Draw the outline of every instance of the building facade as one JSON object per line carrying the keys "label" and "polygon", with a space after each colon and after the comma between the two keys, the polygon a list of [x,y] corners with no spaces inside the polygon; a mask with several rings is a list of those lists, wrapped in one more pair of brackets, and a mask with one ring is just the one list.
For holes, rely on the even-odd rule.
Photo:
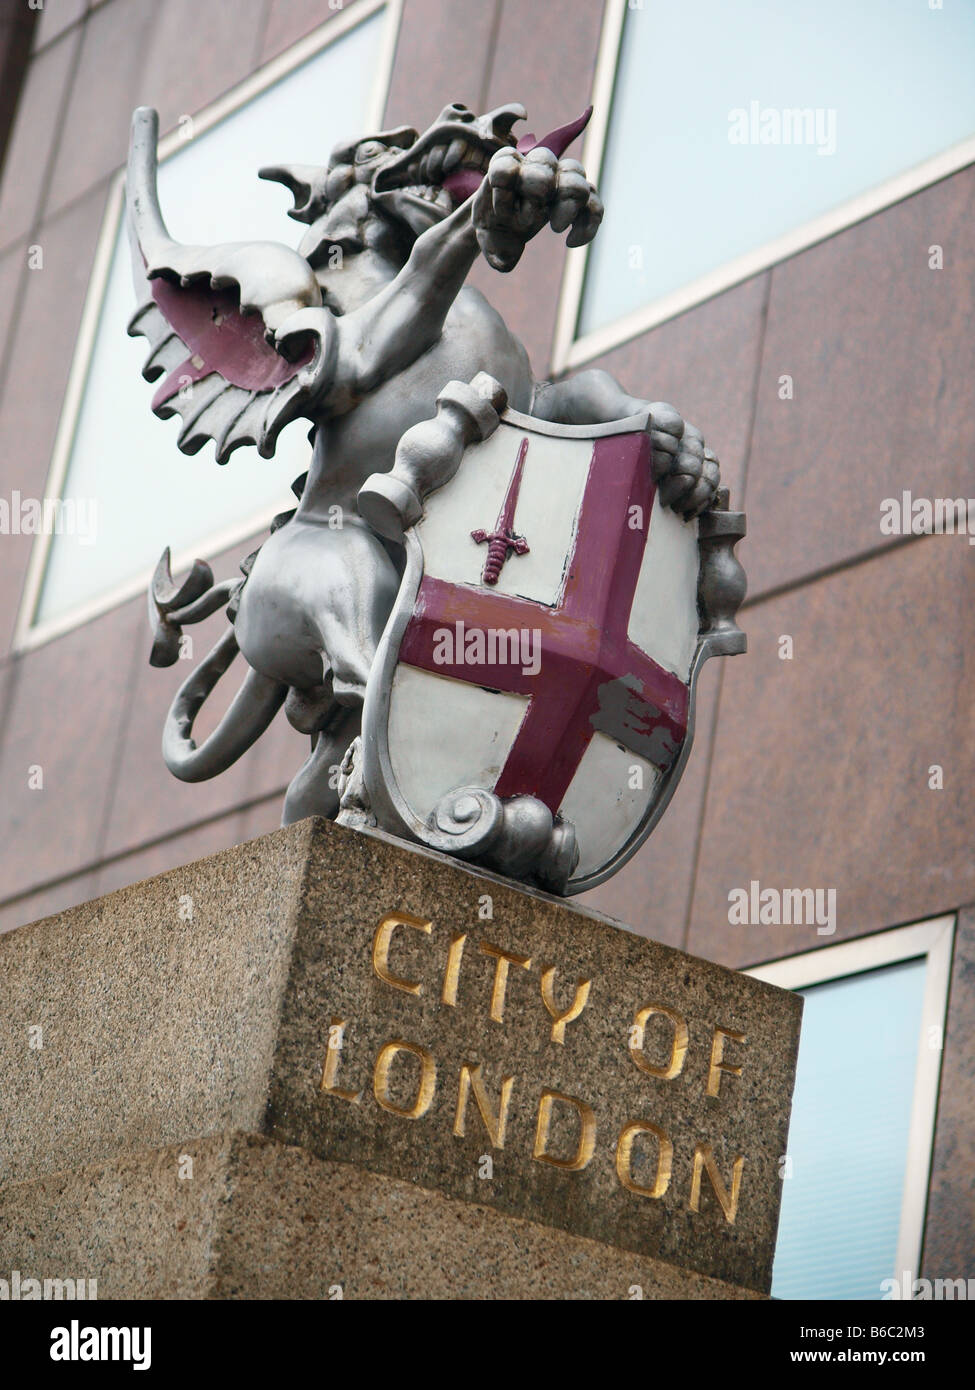
{"label": "building facade", "polygon": [[[882,1297],[884,1280],[975,1278],[975,1099],[970,1052],[975,1026],[975,644],[972,640],[975,551],[975,104],[963,81],[975,57],[975,22],[938,6],[820,5],[815,22],[777,6],[659,5],[650,0],[226,0],[23,0],[31,15],[3,28],[0,66],[12,115],[0,183],[0,929],[10,929],[273,829],[305,742],[283,719],[223,777],[195,786],[171,778],[158,751],[165,711],[188,667],[149,668],[144,586],[164,543],[230,577],[284,507],[306,443],[299,427],[276,460],[179,456],[174,425],[155,421],[124,322],[133,307],[121,221],[121,175],[132,108],[144,103],[160,110],[162,197],[176,235],[199,242],[259,235],[295,242],[284,192],[254,178],[263,162],[323,162],[337,140],[405,123],[421,129],[451,100],[478,110],[521,100],[534,130],[550,130],[595,104],[583,158],[607,202],[606,222],[588,254],[540,234],[510,277],[479,264],[472,277],[525,342],[538,378],[602,365],[636,395],[673,402],[719,456],[732,507],[747,510],[745,655],[704,668],[691,764],[660,827],[624,871],[585,900],[643,934],[808,992],[791,1153],[783,1156],[783,1229],[776,1293]],[[224,625],[220,616],[193,632],[198,660]],[[897,96],[909,80],[924,98],[908,119]],[[867,44],[877,53],[872,73],[851,60]]]}

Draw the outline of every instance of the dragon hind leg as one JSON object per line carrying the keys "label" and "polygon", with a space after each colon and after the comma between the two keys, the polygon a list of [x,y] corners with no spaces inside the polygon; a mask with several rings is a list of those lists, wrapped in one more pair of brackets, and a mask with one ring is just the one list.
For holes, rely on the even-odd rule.
{"label": "dragon hind leg", "polygon": [[333,717],[336,703],[331,681],[306,689],[290,688],[285,701],[285,713],[288,720],[294,728],[300,732],[313,735],[325,728]]}
{"label": "dragon hind leg", "polygon": [[339,810],[341,768],[348,746],[359,736],[361,709],[336,707],[338,712],[333,722],[315,736],[312,752],[292,780],[286,793],[281,825],[288,825],[312,815],[334,818]]}

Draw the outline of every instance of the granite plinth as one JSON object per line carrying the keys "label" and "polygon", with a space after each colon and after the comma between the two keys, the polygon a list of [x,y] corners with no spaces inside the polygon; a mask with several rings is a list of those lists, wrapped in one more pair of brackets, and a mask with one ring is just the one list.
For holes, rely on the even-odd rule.
{"label": "granite plinth", "polygon": [[[591,1286],[601,1297],[634,1259],[652,1262],[647,1287],[690,1297],[699,1277],[760,1296],[769,1290],[802,1001],[787,992],[636,936],[591,912],[396,841],[312,819],[0,937],[0,1197],[66,1182],[63,1210],[88,1212],[89,1250],[104,1252],[99,1232],[113,1228],[93,1170],[136,1162],[141,1191],[175,1180],[151,1166],[162,1150],[204,1144],[252,1188],[270,1163],[282,1190],[266,1202],[286,1202],[287,1172],[308,1173],[325,1224],[378,1221],[408,1190],[421,1206],[402,1216],[402,1260],[388,1287],[416,1297],[434,1262],[447,1269],[441,1247],[454,1230],[460,1252],[492,1220],[515,1242],[569,1242],[552,1286],[540,1277],[536,1297],[574,1297],[575,1241],[615,1253]],[[190,1296],[257,1296],[244,1268],[266,1238],[243,1217],[222,1222],[226,1262],[178,1266]],[[30,1264],[10,1236],[2,1246],[11,1268]],[[135,1246],[126,1246],[130,1272],[141,1267]],[[141,1283],[133,1271],[121,1280],[129,1290]],[[309,1271],[310,1289],[329,1272]]]}
{"label": "granite plinth", "polygon": [[75,1290],[104,1299],[488,1299],[713,1300],[761,1298],[759,1294],[603,1244],[449,1197],[351,1165],[318,1160],[306,1152],[257,1135],[236,1133],[212,1136],[153,1151],[126,1153],[107,1163],[0,1189],[0,1271],[5,1279],[17,1269],[22,1299],[27,1280],[74,1280]]}

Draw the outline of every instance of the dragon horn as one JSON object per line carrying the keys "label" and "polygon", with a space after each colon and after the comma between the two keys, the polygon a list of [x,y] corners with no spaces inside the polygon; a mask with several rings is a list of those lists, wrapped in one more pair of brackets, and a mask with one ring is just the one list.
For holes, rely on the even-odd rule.
{"label": "dragon horn", "polygon": [[325,167],[297,164],[265,166],[258,170],[258,177],[265,180],[278,182],[288,188],[295,200],[295,206],[288,211],[288,216],[300,222],[309,223],[317,218],[324,196],[325,182],[328,171]]}
{"label": "dragon horn", "polygon": [[153,264],[162,257],[163,249],[172,245],[172,240],[163,219],[158,199],[157,174],[158,115],[154,108],[139,107],[133,112],[126,177],[130,227],[144,264]]}

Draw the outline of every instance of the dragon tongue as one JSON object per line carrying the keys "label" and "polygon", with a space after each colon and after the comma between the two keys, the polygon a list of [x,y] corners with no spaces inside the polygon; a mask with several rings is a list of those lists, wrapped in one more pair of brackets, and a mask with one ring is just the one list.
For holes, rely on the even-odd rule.
{"label": "dragon tongue", "polygon": [[517,143],[517,150],[523,154],[537,147],[547,148],[560,159],[565,150],[587,125],[594,109],[590,105],[576,120],[554,130],[539,139],[532,134],[524,135]]}
{"label": "dragon tongue", "polygon": [[484,176],[484,171],[463,168],[455,171],[443,180],[442,186],[450,195],[456,206],[465,201],[479,188]]}
{"label": "dragon tongue", "polygon": [[[523,135],[515,147],[523,154],[537,147],[543,147],[552,151],[557,157],[561,157],[567,147],[586,126],[594,109],[590,106],[576,120],[551,132],[539,139],[532,134]],[[484,177],[484,171],[459,168],[442,181],[442,187],[450,194],[455,206],[465,201],[477,191]]]}

